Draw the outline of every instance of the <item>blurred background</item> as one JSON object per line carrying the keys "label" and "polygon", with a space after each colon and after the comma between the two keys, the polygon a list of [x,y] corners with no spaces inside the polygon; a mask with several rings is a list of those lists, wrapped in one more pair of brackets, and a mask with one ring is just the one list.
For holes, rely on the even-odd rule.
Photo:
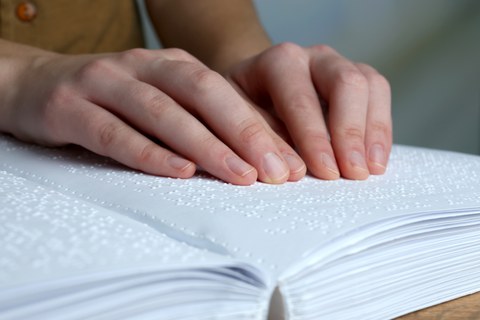
{"label": "blurred background", "polygon": [[[321,43],[330,45],[350,59],[367,63],[373,66],[388,78],[392,86],[393,100],[394,143],[480,154],[480,1],[476,0],[307,0],[254,0],[261,20],[275,43],[290,41],[307,46]],[[145,21],[148,47],[158,47],[158,43]]]}

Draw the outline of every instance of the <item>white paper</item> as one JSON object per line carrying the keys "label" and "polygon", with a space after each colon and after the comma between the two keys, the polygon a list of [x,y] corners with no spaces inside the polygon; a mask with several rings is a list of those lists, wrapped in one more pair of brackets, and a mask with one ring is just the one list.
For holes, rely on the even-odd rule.
{"label": "white paper", "polygon": [[[415,251],[415,243],[423,241],[422,250],[427,250],[430,245],[437,251],[425,251],[426,259],[434,259],[444,247],[432,240],[414,237],[418,229],[425,236],[442,231],[442,218],[453,223],[463,227],[473,244],[479,243],[480,239],[467,228],[478,226],[480,202],[480,158],[476,156],[399,146],[394,147],[386,175],[372,176],[366,181],[322,181],[309,176],[298,182],[281,185],[270,185],[259,183],[246,187],[229,185],[202,173],[187,180],[156,177],[131,170],[112,161],[79,148],[50,149],[22,144],[10,138],[5,138],[0,141],[1,158],[0,168],[68,196],[106,209],[147,225],[155,232],[196,248],[250,263],[268,274],[267,287],[270,292],[279,280],[292,319],[316,319],[319,311],[309,310],[316,305],[307,303],[332,290],[340,290],[336,300],[348,299],[356,282],[348,279],[348,273],[335,284],[310,292],[306,292],[307,284],[318,286],[330,274],[322,266],[330,261],[342,261],[350,255],[357,255],[349,266],[361,269],[363,264],[378,265],[378,270],[396,271],[400,273],[398,280],[407,279],[408,271],[404,268],[413,267],[412,281],[401,284],[407,287],[423,275],[415,261],[397,270],[393,264],[381,265],[382,259],[400,254],[402,250]],[[480,286],[467,278],[446,295],[438,294],[435,301],[449,298]],[[471,261],[480,261],[469,248],[460,262],[467,274],[479,266]],[[469,240],[454,234],[441,236],[458,242],[460,246],[451,250],[456,257]],[[412,246],[389,247],[388,242],[403,237],[415,239]],[[372,282],[371,289],[384,296],[396,288]],[[407,309],[397,308],[394,314],[408,311],[408,303]],[[341,286],[347,293],[342,297]],[[328,315],[336,314],[333,308]],[[441,287],[435,282],[435,290]],[[334,272],[331,276],[340,276]]]}
{"label": "white paper", "polygon": [[92,317],[101,314],[104,320],[111,314],[112,319],[149,314],[154,318],[177,319],[182,314],[194,317],[203,314],[232,314],[232,318],[259,315],[266,312],[266,292],[261,273],[246,264],[177,242],[149,227],[104,208],[72,197],[7,172],[0,170],[0,266],[0,319],[74,319]]}

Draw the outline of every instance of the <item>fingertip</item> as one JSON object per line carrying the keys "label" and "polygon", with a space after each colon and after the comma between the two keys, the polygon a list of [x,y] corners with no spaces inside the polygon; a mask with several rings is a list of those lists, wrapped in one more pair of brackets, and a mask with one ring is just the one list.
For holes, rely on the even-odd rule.
{"label": "fingertip", "polygon": [[328,180],[335,180],[340,178],[340,172],[337,165],[335,158],[327,153],[322,153],[320,156],[321,163],[324,169],[322,173],[323,175],[323,179]]}
{"label": "fingertip", "polygon": [[384,174],[386,170],[386,166],[383,165],[378,163],[369,163],[369,166],[368,164],[370,174],[375,175],[382,175]]}
{"label": "fingertip", "polygon": [[352,167],[347,170],[342,171],[342,177],[343,177],[350,180],[365,180],[369,178],[370,172],[367,170],[363,168],[356,167]]}
{"label": "fingertip", "polygon": [[325,168],[324,169],[316,170],[317,171],[310,170],[311,173],[316,177],[322,180],[338,180],[340,177],[340,173],[338,172],[333,172],[329,169]]}
{"label": "fingertip", "polygon": [[254,184],[257,180],[257,172],[254,168],[253,170],[247,173],[246,175],[242,176],[236,176],[231,179],[231,181],[227,181],[230,183],[236,185],[244,186],[248,186]]}
{"label": "fingertip", "polygon": [[349,153],[348,158],[340,163],[341,171],[342,176],[347,179],[354,180],[365,180],[369,177],[370,173],[366,163],[365,156],[359,151],[355,150]]}
{"label": "fingertip", "polygon": [[308,167],[311,173],[316,177],[323,180],[336,180],[340,178],[340,172],[336,162],[334,156],[326,152],[320,152],[315,155],[310,163]]}
{"label": "fingertip", "polygon": [[274,177],[274,178],[267,176],[257,179],[260,181],[267,184],[282,184],[288,181],[289,176],[289,172],[285,172],[287,173],[283,176],[279,177]]}
{"label": "fingertip", "polygon": [[163,157],[164,161],[149,161],[148,163],[142,162],[144,163],[128,166],[135,168],[144,172],[150,174],[158,176],[185,179],[191,178],[195,173],[197,169],[195,163],[192,162],[174,154]]}
{"label": "fingertip", "polygon": [[237,156],[233,155],[225,158],[225,164],[232,174],[231,173],[228,182],[237,185],[250,185],[254,183],[257,179],[257,172],[254,167],[249,164]]}
{"label": "fingertip", "polygon": [[193,177],[196,171],[196,165],[193,163],[190,164],[190,165],[186,167],[179,171],[177,171],[177,175],[176,176],[177,178],[186,179]]}
{"label": "fingertip", "polygon": [[196,165],[191,161],[179,156],[175,154],[171,154],[166,157],[166,163],[170,168],[170,170],[164,170],[162,167],[162,172],[158,173],[163,176],[169,176],[169,177],[185,179],[190,178],[195,174],[196,170]]}
{"label": "fingertip", "polygon": [[300,157],[290,153],[284,152],[283,151],[282,155],[286,162],[289,168],[290,173],[289,174],[288,181],[297,181],[301,179],[305,176],[306,172],[307,169],[305,164],[301,158]]}
{"label": "fingertip", "polygon": [[290,172],[290,174],[287,180],[287,181],[294,182],[298,181],[305,177],[306,173],[306,166],[305,169],[300,172]]}
{"label": "fingertip", "polygon": [[385,150],[385,149],[382,144],[376,143],[369,148],[368,155],[369,153],[368,162],[368,167],[371,174],[378,175],[384,174],[386,170],[387,156]]}
{"label": "fingertip", "polygon": [[288,179],[290,175],[290,171],[285,160],[283,159],[277,154],[273,152],[269,152],[263,155],[262,162],[262,168],[263,170],[259,172],[259,179],[263,182],[270,184],[281,184],[285,183]]}

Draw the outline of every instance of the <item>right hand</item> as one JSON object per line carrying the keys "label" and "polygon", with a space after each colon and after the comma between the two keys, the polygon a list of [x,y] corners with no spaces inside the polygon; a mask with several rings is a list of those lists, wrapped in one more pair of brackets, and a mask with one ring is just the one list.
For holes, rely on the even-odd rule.
{"label": "right hand", "polygon": [[[306,166],[297,153],[264,122],[261,117],[231,86],[221,75],[209,69],[188,53],[177,49],[149,50],[135,49],[121,53],[71,56],[48,54],[24,60],[10,88],[2,90],[5,95],[0,131],[9,132],[21,139],[48,145],[78,144],[98,154],[110,157],[130,167],[155,175],[184,178],[192,177],[198,165],[213,175],[229,183],[247,185],[259,180],[268,183],[282,183],[288,180],[297,180],[305,176]],[[153,142],[149,137],[161,142],[165,147]]]}

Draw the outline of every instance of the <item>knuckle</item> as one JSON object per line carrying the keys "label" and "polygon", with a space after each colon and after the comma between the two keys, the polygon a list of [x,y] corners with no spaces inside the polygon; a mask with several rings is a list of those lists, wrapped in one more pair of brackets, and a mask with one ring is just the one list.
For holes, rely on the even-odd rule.
{"label": "knuckle", "polygon": [[348,128],[341,129],[338,133],[340,137],[346,140],[363,142],[364,138],[364,131],[361,129],[357,127],[346,127]]}
{"label": "knuckle", "polygon": [[302,47],[296,44],[289,42],[285,42],[275,46],[271,49],[270,54],[264,56],[264,65],[271,65],[275,61],[283,61],[291,63],[300,63],[306,66],[308,63],[308,56],[306,50]]}
{"label": "knuckle", "polygon": [[80,68],[77,72],[74,77],[77,83],[90,83],[94,80],[96,80],[99,78],[104,78],[112,74],[115,69],[113,67],[106,59],[96,59],[87,63]]}
{"label": "knuckle", "polygon": [[369,81],[371,84],[371,85],[376,87],[384,92],[390,92],[391,90],[390,84],[388,80],[382,75],[378,73],[374,73],[369,76]]}
{"label": "knuckle", "polygon": [[317,53],[317,54],[324,55],[336,54],[336,51],[331,47],[327,45],[323,44],[318,44],[320,45],[315,45],[311,47],[310,47],[313,51]]}
{"label": "knuckle", "polygon": [[368,81],[369,85],[376,87],[383,91],[388,92],[390,91],[390,85],[388,80],[374,68],[372,66],[362,63],[357,63],[356,65],[362,72]]}
{"label": "knuckle", "polygon": [[166,52],[168,56],[170,56],[176,60],[179,60],[191,62],[197,61],[191,54],[184,50],[179,48],[169,48],[164,50]]}
{"label": "knuckle", "polygon": [[294,43],[290,42],[283,42],[273,47],[273,50],[275,50],[280,54],[282,54],[288,56],[296,56],[301,55],[305,52],[304,51],[302,47]]}
{"label": "knuckle", "polygon": [[64,84],[60,84],[53,88],[49,94],[46,105],[49,107],[53,107],[55,108],[60,107],[66,104],[70,100],[72,99],[73,95],[73,94],[68,85]]}
{"label": "knuckle", "polygon": [[316,128],[305,128],[303,133],[305,137],[304,141],[314,141],[317,143],[330,143],[330,137],[328,133],[320,130]]}
{"label": "knuckle", "polygon": [[209,151],[209,154],[214,155],[212,154],[217,154],[219,148],[222,144],[213,134],[207,133],[203,133],[198,136],[198,145],[202,147],[204,149]]}
{"label": "knuckle", "polygon": [[368,88],[368,83],[366,77],[359,71],[354,68],[344,68],[338,72],[337,79],[339,85],[356,88],[357,89],[364,90]]}
{"label": "knuckle", "polygon": [[147,49],[139,48],[133,48],[135,49],[130,49],[121,53],[121,57],[127,61],[132,61],[145,60],[149,59],[152,55],[151,51]]}
{"label": "knuckle", "polygon": [[239,135],[240,141],[245,144],[253,144],[259,140],[265,132],[265,129],[263,125],[258,121],[254,119],[250,119],[245,121],[240,125]]}
{"label": "knuckle", "polygon": [[123,128],[123,125],[114,123],[113,122],[109,122],[100,126],[98,130],[98,142],[101,150],[105,151],[110,150],[115,140],[119,133]]}
{"label": "knuckle", "polygon": [[195,67],[191,72],[190,76],[192,81],[194,85],[194,90],[196,94],[200,95],[204,95],[213,90],[218,89],[224,85],[224,78],[218,73],[207,68],[199,67]]}
{"label": "knuckle", "polygon": [[154,158],[158,147],[153,143],[147,143],[146,145],[142,147],[141,151],[135,156],[135,162],[141,166],[142,166],[152,161]]}
{"label": "knuckle", "polygon": [[310,94],[304,93],[301,93],[297,94],[288,101],[290,101],[289,106],[291,108],[297,112],[304,113],[302,112],[307,112],[311,110],[317,105],[318,105],[318,98]]}
{"label": "knuckle", "polygon": [[146,111],[153,121],[158,122],[164,118],[169,109],[170,104],[171,106],[170,99],[165,95],[158,94],[149,99],[145,106]]}
{"label": "knuckle", "polygon": [[62,84],[52,89],[47,98],[44,104],[39,109],[39,116],[40,118],[47,128],[53,129],[56,128],[58,115],[61,112],[70,105],[75,97],[74,93],[72,91],[68,85]]}
{"label": "knuckle", "polygon": [[292,68],[295,66],[304,69],[308,68],[309,56],[304,48],[292,42],[283,42],[272,47],[265,52],[265,54],[260,55],[257,61],[258,65],[258,75],[265,77],[271,76],[271,72],[281,66]]}
{"label": "knuckle", "polygon": [[314,148],[319,148],[323,150],[330,148],[331,143],[331,139],[329,133],[320,129],[316,127],[307,127],[302,130],[301,134],[295,141],[296,146],[301,150],[308,150]]}
{"label": "knuckle", "polygon": [[368,130],[375,133],[387,138],[391,136],[392,134],[392,129],[390,125],[384,122],[378,121],[377,121],[370,123],[368,126]]}

